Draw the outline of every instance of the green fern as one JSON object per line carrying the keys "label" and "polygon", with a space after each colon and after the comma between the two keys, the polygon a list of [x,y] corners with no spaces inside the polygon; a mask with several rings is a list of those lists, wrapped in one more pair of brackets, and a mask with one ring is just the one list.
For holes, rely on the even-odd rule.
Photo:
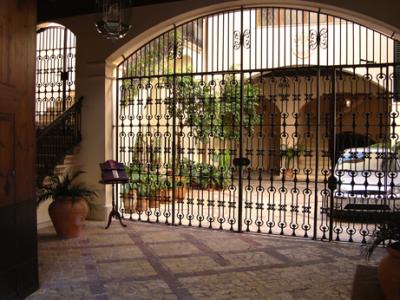
{"label": "green fern", "polygon": [[86,201],[89,205],[93,197],[97,196],[96,192],[90,189],[81,183],[76,183],[75,180],[85,172],[79,170],[65,175],[53,175],[47,177],[42,185],[39,189],[37,193],[37,205],[51,198],[54,201],[59,201],[59,199],[66,197],[71,198],[73,202],[82,199]]}

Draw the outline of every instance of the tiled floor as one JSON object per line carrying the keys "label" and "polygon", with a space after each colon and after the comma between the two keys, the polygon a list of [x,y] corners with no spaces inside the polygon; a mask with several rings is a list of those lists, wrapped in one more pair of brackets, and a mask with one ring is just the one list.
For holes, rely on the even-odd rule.
{"label": "tiled floor", "polygon": [[[124,229],[115,221],[109,230],[104,230],[103,223],[95,222],[87,222],[83,236],[77,239],[63,240],[56,238],[52,228],[47,228],[39,231],[40,289],[28,299],[181,299],[336,299],[350,299],[353,279],[357,265],[366,263],[359,255],[359,245],[321,242],[300,239],[216,231],[194,228],[174,227],[163,225],[132,222]],[[368,264],[374,265],[385,252],[379,248],[374,260]]]}

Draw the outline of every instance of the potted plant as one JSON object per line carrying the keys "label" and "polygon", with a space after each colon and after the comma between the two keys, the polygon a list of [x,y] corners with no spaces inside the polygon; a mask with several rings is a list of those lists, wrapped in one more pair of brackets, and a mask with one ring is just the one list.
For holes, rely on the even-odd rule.
{"label": "potted plant", "polygon": [[137,207],[136,191],[132,183],[126,183],[128,184],[123,184],[121,193],[121,197],[123,202],[124,208],[124,213],[132,213],[136,211]]}
{"label": "potted plant", "polygon": [[203,190],[213,188],[218,182],[218,173],[215,167],[211,164],[203,163],[199,162],[194,164],[190,167],[189,176],[189,185],[191,188]]}
{"label": "potted plant", "polygon": [[218,164],[218,168],[215,169],[217,179],[215,184],[215,188],[218,189],[223,189],[230,185],[232,173],[231,168],[231,156],[229,150],[223,150],[218,154],[216,155],[214,159]]}
{"label": "potted plant", "polygon": [[65,175],[54,175],[47,177],[44,183],[38,191],[37,204],[38,205],[48,199],[52,199],[52,202],[49,207],[48,211],[54,227],[58,236],[65,238],[70,238],[79,236],[86,216],[91,199],[97,194],[82,183],[77,183],[76,179],[85,172],[80,171],[76,171]]}
{"label": "potted plant", "polygon": [[369,259],[372,254],[377,247],[379,245],[386,242],[390,242],[386,248],[388,253],[380,262],[378,268],[378,277],[381,285],[388,300],[396,300],[400,299],[400,221],[397,215],[397,218],[391,220],[381,225],[379,230],[372,237],[369,242],[362,246],[362,255],[368,259]]}
{"label": "potted plant", "polygon": [[303,152],[303,147],[299,145],[290,146],[286,145],[282,145],[281,148],[281,154],[282,158],[285,157],[284,162],[285,160],[285,170],[286,168],[285,174],[284,174],[287,179],[292,179],[294,176],[294,161],[295,157],[299,157]]}
{"label": "potted plant", "polygon": [[180,174],[175,176],[175,187],[173,190],[172,183],[172,178],[165,178],[164,182],[161,185],[160,195],[162,201],[166,202],[167,196],[172,202],[173,196],[173,192],[175,189],[175,200],[182,203],[186,196],[186,186],[187,178],[184,176]]}

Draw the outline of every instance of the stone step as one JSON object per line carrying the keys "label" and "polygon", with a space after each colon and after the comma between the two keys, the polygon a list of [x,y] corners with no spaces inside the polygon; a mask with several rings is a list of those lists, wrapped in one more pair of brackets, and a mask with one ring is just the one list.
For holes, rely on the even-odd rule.
{"label": "stone step", "polygon": [[75,156],[71,154],[69,154],[65,156],[64,160],[64,164],[71,165],[69,164],[73,164],[74,160],[74,158]]}

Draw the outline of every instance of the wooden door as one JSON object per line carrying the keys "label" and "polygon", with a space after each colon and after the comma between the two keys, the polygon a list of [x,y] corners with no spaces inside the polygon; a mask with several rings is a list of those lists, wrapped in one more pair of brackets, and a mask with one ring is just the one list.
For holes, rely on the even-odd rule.
{"label": "wooden door", "polygon": [[34,120],[35,50],[36,0],[0,0],[0,7],[0,250],[0,299],[22,299],[36,289],[38,285],[37,268],[37,256],[35,182],[35,131]]}

